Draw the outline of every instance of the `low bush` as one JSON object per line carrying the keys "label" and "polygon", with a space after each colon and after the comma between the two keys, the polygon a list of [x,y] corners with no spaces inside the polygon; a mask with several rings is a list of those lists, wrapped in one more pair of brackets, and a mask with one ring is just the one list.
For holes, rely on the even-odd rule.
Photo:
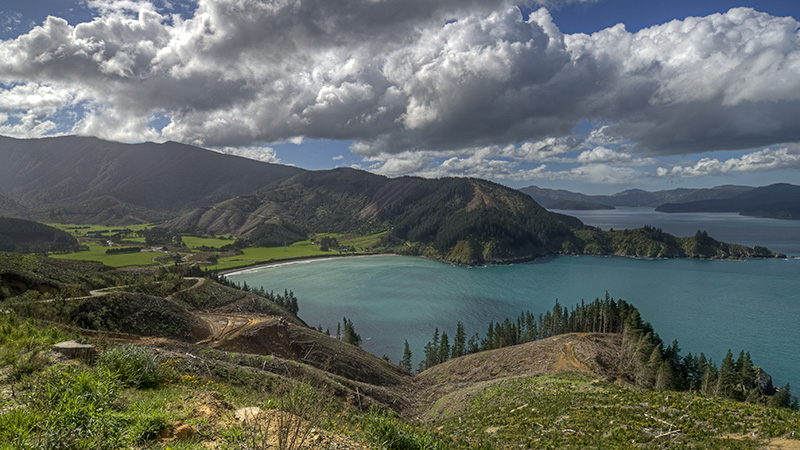
{"label": "low bush", "polygon": [[102,354],[99,361],[100,367],[107,369],[117,377],[119,381],[127,386],[142,389],[156,388],[166,379],[167,375],[158,355],[154,350],[133,345],[123,345],[109,349]]}

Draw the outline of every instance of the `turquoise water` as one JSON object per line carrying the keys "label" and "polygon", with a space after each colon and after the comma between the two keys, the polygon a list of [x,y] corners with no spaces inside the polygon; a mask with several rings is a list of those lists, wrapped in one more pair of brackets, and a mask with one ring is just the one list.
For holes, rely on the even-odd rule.
{"label": "turquoise water", "polygon": [[800,257],[800,220],[782,220],[742,216],[735,213],[659,213],[652,208],[636,207],[624,207],[613,210],[579,211],[557,211],[579,218],[585,223],[607,230],[611,228],[617,229],[634,228],[651,225],[677,236],[692,236],[699,230],[704,230],[717,240],[742,244],[750,246],[757,245],[766,247],[773,251]]}
{"label": "turquoise water", "polygon": [[312,326],[320,325],[335,332],[337,322],[345,315],[364,339],[362,346],[378,356],[387,355],[395,362],[400,359],[405,338],[409,340],[415,361],[420,359],[423,347],[437,326],[453,337],[457,320],[463,321],[468,335],[478,332],[484,334],[489,322],[517,316],[521,311],[529,310],[537,314],[551,308],[556,299],[567,305],[604,296],[605,292],[635,304],[666,342],[678,339],[684,353],[702,351],[719,363],[729,348],[736,353],[741,349],[749,350],[756,364],[765,367],[779,385],[788,382],[800,387],[800,293],[800,260],[697,261],[689,260],[641,260],[608,257],[558,257],[525,264],[476,268],[463,268],[412,257],[375,256],[327,260],[268,267],[231,275],[232,280],[281,291],[285,288],[294,290],[300,302],[300,316]]}

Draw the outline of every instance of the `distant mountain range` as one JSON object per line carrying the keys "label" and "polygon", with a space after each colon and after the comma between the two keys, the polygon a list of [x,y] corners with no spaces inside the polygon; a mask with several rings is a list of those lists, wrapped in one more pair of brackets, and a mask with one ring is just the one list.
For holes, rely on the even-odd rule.
{"label": "distant mountain range", "polygon": [[164,143],[123,144],[87,137],[68,137],[22,140],[0,136],[0,215],[21,216],[47,221],[70,223],[132,224],[170,218],[183,211],[253,192],[272,183],[305,171],[294,167],[266,163],[210,151],[187,145],[172,142]]}
{"label": "distant mountain range", "polygon": [[650,192],[636,189],[628,190],[612,195],[589,195],[562,190],[554,190],[531,186],[519,190],[530,195],[543,206],[549,209],[582,210],[595,209],[612,209],[616,207],[652,207],[661,212],[673,213],[684,212],[735,212],[749,216],[800,220],[800,186],[782,183],[763,187],[756,187],[727,185],[704,189],[689,189],[683,188]]}
{"label": "distant mountain range", "polygon": [[[524,192],[485,180],[469,178],[428,179],[413,177],[389,178],[350,168],[313,171],[255,161],[176,143],[119,144],[91,138],[63,137],[36,140],[0,139],[0,214],[42,221],[115,225],[160,221],[160,226],[176,231],[203,234],[232,234],[255,246],[276,246],[302,240],[310,233],[347,233],[361,235],[383,233],[378,249],[463,264],[498,263],[525,260],[550,254],[579,253],[706,258],[733,258],[771,255],[761,250],[726,246],[716,242],[698,247],[691,242],[675,240],[661,233],[642,233],[629,237],[594,233],[575,217],[549,212]],[[643,191],[628,191],[628,198],[653,196]]]}

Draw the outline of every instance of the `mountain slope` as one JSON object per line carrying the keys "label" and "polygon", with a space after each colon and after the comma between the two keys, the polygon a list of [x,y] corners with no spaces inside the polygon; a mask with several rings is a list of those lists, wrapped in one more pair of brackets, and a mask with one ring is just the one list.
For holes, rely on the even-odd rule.
{"label": "mountain slope", "polygon": [[751,216],[800,220],[800,186],[783,183],[756,188],[727,199],[714,199],[682,203],[668,203],[658,206],[655,211],[672,213],[683,212],[737,212],[743,215]]}
{"label": "mountain slope", "polygon": [[20,219],[0,217],[0,251],[33,252],[68,251],[76,251],[78,247],[78,240],[69,233],[37,222]]}
{"label": "mountain slope", "polygon": [[[410,250],[435,258],[467,264],[527,258],[573,249],[573,236],[569,225],[537,204],[532,198],[512,189],[485,180],[460,178],[430,179],[407,177],[392,179],[348,168],[340,168],[326,171],[303,173],[264,189],[259,194],[235,198],[211,207],[200,208],[168,222],[166,226],[176,230],[220,234],[231,233],[245,237],[267,223],[290,223],[311,232],[358,233],[363,234],[391,230],[391,245],[402,246],[405,241],[423,245]],[[572,225],[581,225],[573,220]]]}
{"label": "mountain slope", "polygon": [[164,143],[123,144],[85,137],[68,136],[52,138],[23,140],[0,136],[0,158],[5,162],[0,167],[0,192],[11,201],[0,201],[0,213],[15,214],[22,208],[30,209],[29,216],[64,222],[70,221],[116,223],[156,220],[174,216],[178,212],[253,192],[271,183],[299,173],[303,169],[260,162],[172,142]]}
{"label": "mountain slope", "polygon": [[681,203],[705,200],[710,200],[731,198],[750,191],[755,188],[744,186],[725,185],[706,189],[693,189],[681,188],[651,192],[638,189],[627,190],[611,195],[590,195],[562,190],[555,190],[530,186],[519,190],[530,195],[545,208],[578,210],[585,209],[612,209],[616,207],[656,207],[665,203]]}

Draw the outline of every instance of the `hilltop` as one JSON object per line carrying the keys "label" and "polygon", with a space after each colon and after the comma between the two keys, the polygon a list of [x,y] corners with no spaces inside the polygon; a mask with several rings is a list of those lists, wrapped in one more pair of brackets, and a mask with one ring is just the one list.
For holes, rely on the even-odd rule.
{"label": "hilltop", "polygon": [[53,222],[78,223],[129,224],[147,222],[173,217],[176,213],[256,191],[272,182],[300,173],[302,169],[227,155],[175,142],[128,144],[105,141],[96,138],[72,136],[36,139],[17,139],[0,136],[0,157],[4,162],[0,167],[0,215],[20,216]]}

